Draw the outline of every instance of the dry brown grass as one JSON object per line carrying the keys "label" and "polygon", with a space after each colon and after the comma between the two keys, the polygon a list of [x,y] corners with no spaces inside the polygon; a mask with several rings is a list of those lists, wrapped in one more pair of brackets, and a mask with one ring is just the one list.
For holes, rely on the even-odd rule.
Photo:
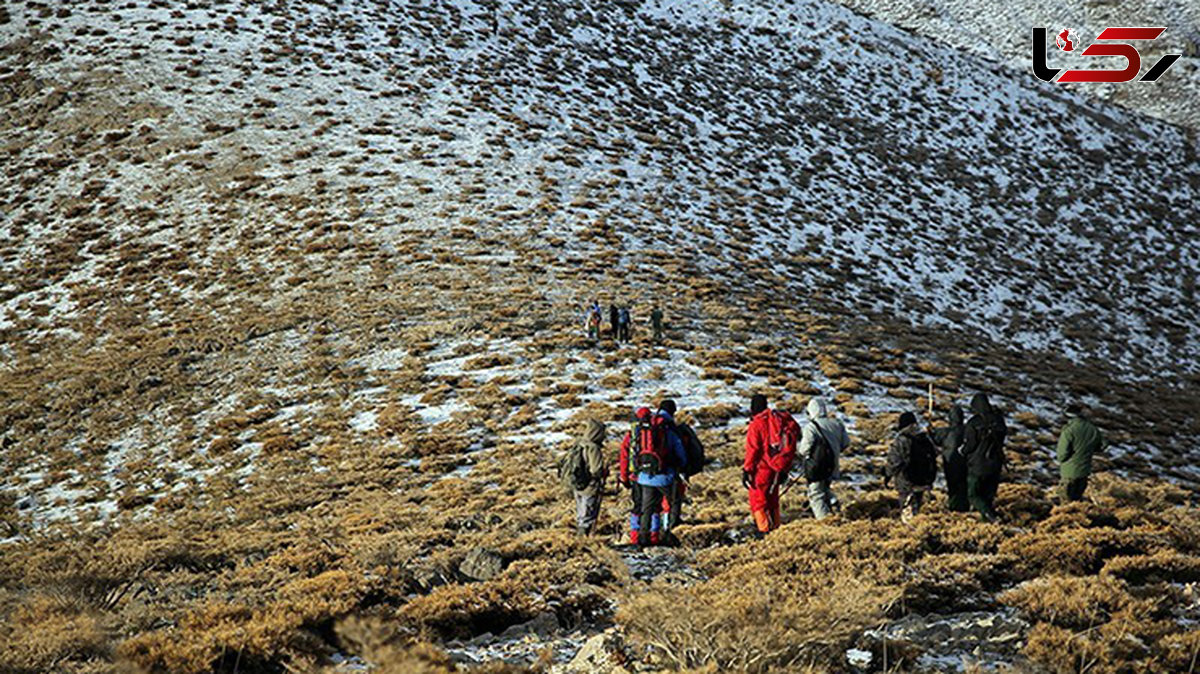
{"label": "dry brown grass", "polygon": [[[650,648],[657,664],[684,669],[715,665],[718,670],[754,671],[795,668],[840,657],[850,637],[882,618],[888,605],[899,597],[895,572],[884,563],[875,563],[856,555],[869,547],[856,548],[851,541],[853,534],[841,535],[838,529],[809,521],[786,526],[767,540],[749,545],[714,549],[701,557],[701,565],[710,575],[710,579],[682,590],[666,584],[634,589],[616,616],[636,642]],[[848,563],[852,558],[858,571],[851,571]]]}
{"label": "dry brown grass", "polygon": [[86,662],[90,660],[108,658],[111,647],[111,635],[101,615],[88,612],[74,612],[51,599],[41,598],[28,602],[12,613],[0,631],[0,669],[13,673],[55,671],[65,662]]}
{"label": "dry brown grass", "polygon": [[711,581],[671,593],[653,592],[635,596],[623,604],[617,616],[636,642],[652,647],[660,664],[685,670],[707,665],[721,671],[758,671],[793,669],[806,664],[836,660],[850,637],[878,620],[890,593],[859,576],[831,566],[807,571],[824,574],[805,580],[800,576],[788,576],[746,584],[744,578]]}
{"label": "dry brown grass", "polygon": [[1052,623],[1062,627],[1088,629],[1109,621],[1119,612],[1126,611],[1148,615],[1153,607],[1130,596],[1122,582],[1107,576],[1051,576],[1034,579],[999,596],[1000,600],[1006,604],[1019,608],[1026,614],[1037,621]]}

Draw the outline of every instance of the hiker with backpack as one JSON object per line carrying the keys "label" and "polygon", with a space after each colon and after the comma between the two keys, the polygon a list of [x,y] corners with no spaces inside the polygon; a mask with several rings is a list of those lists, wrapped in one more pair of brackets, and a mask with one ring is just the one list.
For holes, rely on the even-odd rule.
{"label": "hiker with backpack", "polygon": [[569,450],[559,466],[559,480],[575,495],[577,532],[582,537],[593,533],[598,518],[607,470],[603,458],[603,446],[606,435],[606,427],[602,422],[590,420],[583,434]]}
{"label": "hiker with backpack", "polygon": [[1059,493],[1062,503],[1082,501],[1092,470],[1092,460],[1094,455],[1106,447],[1107,443],[1102,433],[1086,416],[1086,412],[1082,406],[1072,403],[1067,409],[1068,420],[1061,432],[1057,445],[1056,457],[1060,467],[1060,478]]}
{"label": "hiker with backpack", "polygon": [[748,492],[749,507],[759,536],[763,536],[777,528],[781,523],[780,490],[785,485],[796,454],[796,446],[801,433],[799,426],[787,412],[769,409],[766,397],[760,393],[751,397],[750,420],[747,429],[742,481]]}
{"label": "hiker with backpack", "polygon": [[[620,447],[618,458],[618,483],[620,487],[629,490],[631,503],[629,519],[630,527],[630,543],[635,545],[639,544],[639,537],[641,513],[641,490],[636,478],[636,470],[631,452],[634,448],[635,437],[641,424],[649,424],[652,418],[652,411],[647,407],[642,407],[635,410],[633,428],[625,434]],[[661,525],[655,524],[653,529],[658,530]]]}
{"label": "hiker with backpack", "polygon": [[967,493],[967,475],[968,471],[966,458],[959,451],[963,444],[965,435],[964,412],[958,404],[952,406],[949,415],[949,426],[935,430],[933,437],[941,452],[943,468],[947,491],[948,500],[947,507],[951,512],[968,512],[970,508]]}
{"label": "hiker with backpack", "polygon": [[838,468],[841,453],[849,446],[849,438],[843,423],[830,415],[827,403],[817,396],[811,400],[807,407],[808,423],[804,426],[799,449],[799,455],[804,469],[809,501],[814,517],[819,520],[834,514],[839,508],[839,503],[831,488],[831,482],[840,475]]}
{"label": "hiker with backpack", "polygon": [[619,311],[619,321],[618,342],[629,343],[631,340],[631,329],[632,323],[630,311],[628,307],[621,307]]}
{"label": "hiker with backpack", "polygon": [[673,544],[677,542],[672,533],[663,530],[664,499],[670,512],[678,510],[676,482],[679,472],[687,468],[687,456],[674,424],[673,416],[669,410],[674,408],[673,401],[663,401],[658,410],[647,422],[639,419],[631,433],[631,441],[628,453],[637,472],[636,480],[640,494],[639,532],[637,544],[642,547],[654,544]]}
{"label": "hiker with backpack", "polygon": [[661,343],[664,336],[663,323],[664,315],[660,307],[655,305],[650,314],[653,332],[653,339],[655,343]]}
{"label": "hiker with backpack", "polygon": [[615,341],[619,341],[619,320],[620,316],[618,307],[615,302],[610,304],[609,314],[610,332],[610,337]]}
{"label": "hiker with backpack", "polygon": [[901,502],[901,518],[904,523],[910,522],[919,512],[926,492],[931,490],[937,476],[937,450],[931,438],[921,428],[914,413],[905,411],[899,418],[896,427],[897,433],[891,444],[887,460],[886,477],[895,483]]}
{"label": "hiker with backpack", "polygon": [[986,522],[996,521],[994,502],[1005,463],[1004,445],[1007,434],[1007,428],[1002,413],[992,406],[985,393],[978,393],[971,400],[970,411],[974,414],[966,424],[963,445],[960,452],[967,460],[967,491],[970,504]]}
{"label": "hiker with backpack", "polygon": [[[685,501],[690,479],[701,471],[706,461],[703,446],[694,430],[688,424],[676,421],[675,430],[683,445],[687,463],[680,469],[675,485],[675,497],[673,503],[664,500],[663,508],[668,517],[663,528],[667,533],[672,532],[681,521],[683,506]],[[677,410],[676,403],[672,400],[664,400],[661,405],[675,420]]]}
{"label": "hiker with backpack", "polygon": [[596,342],[599,338],[601,326],[601,311],[599,303],[594,301],[585,318],[587,330],[588,339]]}

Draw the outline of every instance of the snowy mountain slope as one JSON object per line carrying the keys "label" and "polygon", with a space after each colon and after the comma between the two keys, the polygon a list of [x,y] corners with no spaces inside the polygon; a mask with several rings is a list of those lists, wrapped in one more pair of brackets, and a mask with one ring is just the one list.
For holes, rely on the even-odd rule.
{"label": "snowy mountain slope", "polygon": [[[840,317],[858,349],[902,348],[943,363],[951,345],[987,352],[992,386],[1013,386],[1014,406],[1037,406],[1032,390],[1052,409],[1072,387],[1087,392],[1119,416],[1135,416],[1165,438],[1196,431],[1188,403],[1161,396],[1195,373],[1196,192],[1200,185],[1194,145],[1178,127],[1035,87],[1022,74],[969,58],[952,65],[947,50],[834,6],[812,2],[769,12],[772,21],[740,24],[738,12],[704,4],[661,1],[598,11],[583,5],[320,3],[109,7],[98,2],[54,11],[17,10],[5,25],[5,171],[13,190],[5,203],[4,346],[15,382],[45,367],[48,354],[75,354],[45,376],[69,388],[88,372],[81,359],[109,348],[131,324],[148,332],[124,358],[187,334],[204,353],[243,343],[223,330],[291,334],[269,361],[318,347],[293,327],[234,327],[229,324],[285,322],[278,315],[298,310],[302,326],[321,319],[305,313],[331,299],[342,321],[362,318],[345,289],[374,296],[414,287],[394,321],[409,326],[450,314],[488,324],[510,294],[552,306],[560,323],[593,291],[634,299],[667,298],[713,348],[733,346],[709,325],[783,317],[781,310]],[[197,410],[273,380],[244,375],[216,378],[170,416],[212,421]],[[111,441],[72,418],[49,421],[70,445]],[[156,421],[150,433],[186,457],[200,437]],[[128,371],[134,396],[158,389],[164,373]],[[799,349],[838,349],[831,342],[795,342],[789,368],[803,367]],[[756,326],[757,336],[777,339],[794,325]],[[1150,441],[1171,456],[1178,441]],[[1119,380],[1143,382],[1133,391],[1113,385]]]}
{"label": "snowy mountain slope", "polygon": [[[119,142],[146,145],[131,161],[113,164],[105,190],[114,210],[135,212],[147,178],[180,189],[155,205],[156,217],[177,218],[161,243],[183,236],[203,201],[241,182],[259,185],[276,208],[324,181],[327,190],[350,190],[344,208],[386,228],[393,213],[424,226],[449,195],[462,198],[455,215],[494,228],[497,201],[516,211],[536,206],[538,173],[555,182],[543,200],[576,206],[546,214],[545,225],[558,231],[578,228],[579,213],[606,215],[613,223],[672,228],[671,238],[687,246],[718,245],[748,227],[759,241],[772,230],[770,248],[747,251],[756,258],[781,261],[806,254],[831,261],[802,282],[849,294],[861,311],[907,312],[935,324],[955,323],[1025,346],[1159,367],[1195,356],[1192,302],[1195,148],[1174,128],[1028,87],[1027,79],[975,62],[943,69],[945,52],[831,7],[801,6],[750,32],[709,29],[732,16],[715,7],[668,4],[644,6],[632,15],[547,8],[540,33],[535,10],[452,8],[449,21],[422,23],[422,9],[366,5],[343,16],[316,9],[304,20],[317,33],[311,44],[291,42],[296,18],[249,8],[237,17],[243,24],[269,26],[265,37],[248,28],[227,29],[163,58],[126,61],[142,45],[113,38],[155,27],[167,11],[93,16],[84,6],[62,20],[63,31],[110,31],[108,63],[82,60],[131,82],[120,95],[153,99],[134,113],[153,115],[140,122],[112,118],[95,123],[99,129],[124,125],[149,130]],[[88,182],[91,166],[38,166],[45,148],[25,129],[8,132],[17,153],[10,176],[45,189],[52,175],[61,190]],[[60,234],[71,210],[51,209],[36,189],[8,214],[15,223],[46,212],[47,225]],[[157,165],[145,163],[166,152],[177,129],[208,145],[209,162],[181,152]],[[318,63],[326,50],[348,52],[351,71],[324,73]],[[37,68],[44,75],[81,71],[69,41],[59,62]],[[14,299],[29,299],[17,285],[6,305],[16,318],[30,315]],[[32,248],[5,261],[14,273],[40,252]],[[906,245],[937,253],[908,259],[894,254]],[[1114,257],[1130,266],[1118,279],[1105,272]],[[339,177],[329,165],[330,153],[349,155]],[[252,69],[249,58],[265,50],[272,65]],[[465,119],[450,112],[461,103],[480,109]],[[28,237],[21,245],[47,245],[48,237]],[[83,113],[67,100],[61,116]],[[194,10],[196,25],[216,15]],[[866,277],[846,285],[844,274]]]}

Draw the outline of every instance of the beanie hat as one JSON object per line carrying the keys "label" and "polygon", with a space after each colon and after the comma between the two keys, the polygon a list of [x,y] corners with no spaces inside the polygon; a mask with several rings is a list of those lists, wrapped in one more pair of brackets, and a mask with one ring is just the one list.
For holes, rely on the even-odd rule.
{"label": "beanie hat", "polygon": [[761,394],[754,394],[751,399],[751,404],[750,408],[751,416],[755,416],[767,409],[767,400],[765,395]]}
{"label": "beanie hat", "polygon": [[905,412],[900,415],[897,423],[896,430],[902,430],[917,423],[916,416],[911,412]]}
{"label": "beanie hat", "polygon": [[675,401],[671,399],[663,399],[659,405],[659,411],[665,412],[673,417],[675,415],[677,408]]}

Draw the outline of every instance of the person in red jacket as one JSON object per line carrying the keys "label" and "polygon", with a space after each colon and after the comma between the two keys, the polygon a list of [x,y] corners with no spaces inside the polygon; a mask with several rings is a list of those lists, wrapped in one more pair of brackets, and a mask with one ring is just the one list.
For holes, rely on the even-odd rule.
{"label": "person in red jacket", "polygon": [[[640,487],[629,453],[632,442],[632,433],[627,431],[621,443],[618,460],[618,482],[621,487],[629,489],[631,497],[630,522],[630,543],[635,545],[639,544],[639,523],[642,506]],[[640,407],[635,412],[636,422],[649,422],[652,416],[651,410],[647,407]]]}
{"label": "person in red jacket", "polygon": [[768,409],[766,397],[756,393],[751,400],[751,419],[747,428],[745,455],[743,466],[743,484],[748,491],[750,507],[759,535],[764,535],[778,527],[781,522],[779,492],[786,480],[796,453],[796,446],[801,430],[789,413]]}

